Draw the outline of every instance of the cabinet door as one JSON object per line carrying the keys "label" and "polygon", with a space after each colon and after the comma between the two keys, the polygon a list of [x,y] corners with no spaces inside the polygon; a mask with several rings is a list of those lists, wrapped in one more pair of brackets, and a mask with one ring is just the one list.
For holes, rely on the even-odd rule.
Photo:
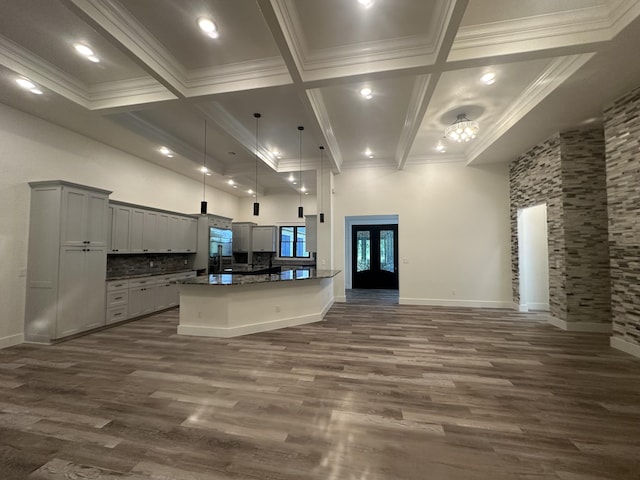
{"label": "cabinet door", "polygon": [[306,250],[309,252],[317,252],[317,215],[308,215],[305,220],[306,246]]}
{"label": "cabinet door", "polygon": [[116,253],[128,253],[130,250],[129,245],[130,237],[131,215],[131,208],[123,206],[114,205],[109,207],[113,212],[111,239],[111,246],[110,251]]}
{"label": "cabinet door", "polygon": [[171,251],[180,251],[180,232],[179,230],[180,226],[179,217],[175,215],[171,215],[168,220],[169,222],[168,232]]}
{"label": "cabinet door", "polygon": [[142,297],[143,301],[143,314],[149,314],[154,312],[157,310],[156,305],[156,295],[157,285],[152,285],[143,288],[143,293]]}
{"label": "cabinet door", "polygon": [[159,213],[157,217],[157,238],[156,251],[161,252],[169,252],[173,250],[173,246],[170,239],[169,228],[169,222],[170,216],[169,214]]}
{"label": "cabinet door", "polygon": [[132,318],[143,315],[144,305],[144,291],[146,287],[134,287],[129,290],[128,317],[128,318]]}
{"label": "cabinet door", "polygon": [[155,286],[155,302],[154,304],[155,310],[159,310],[171,307],[177,304],[174,299],[173,287],[177,287],[177,284],[172,284],[168,281],[159,284]]}
{"label": "cabinet door", "polygon": [[263,226],[259,227],[254,227],[252,234],[253,235],[252,244],[254,252],[275,252],[276,240],[276,227],[268,226]]}
{"label": "cabinet door", "polygon": [[56,338],[60,338],[80,332],[84,329],[84,318],[82,306],[85,299],[84,297],[85,255],[84,248],[76,247],[62,247],[60,253],[60,267],[58,291],[58,298],[56,328]]}
{"label": "cabinet door", "polygon": [[187,218],[186,243],[186,251],[190,253],[196,252],[197,248],[197,232],[198,226],[197,219],[193,218]]}
{"label": "cabinet door", "polygon": [[85,237],[89,245],[96,247],[106,247],[109,227],[108,220],[108,199],[107,195],[91,192],[86,193],[85,214],[84,219],[86,228]]}
{"label": "cabinet door", "polygon": [[153,211],[144,211],[143,232],[143,252],[155,252],[157,247],[157,235],[158,213]]}
{"label": "cabinet door", "polygon": [[106,252],[104,247],[95,247],[92,245],[86,249],[85,256],[85,268],[83,284],[84,289],[84,293],[82,301],[84,321],[83,328],[85,330],[98,327],[104,325],[106,320],[105,313],[106,295],[105,288],[106,266]]}
{"label": "cabinet door", "polygon": [[129,241],[129,248],[131,253],[143,253],[143,235],[144,227],[145,211],[140,209],[132,209],[131,214],[131,219]]}
{"label": "cabinet door", "polygon": [[104,248],[92,248],[62,247],[60,255],[60,276],[58,296],[58,313],[56,325],[56,338],[64,337],[103,325],[105,321],[105,296],[106,252]]}
{"label": "cabinet door", "polygon": [[61,227],[61,244],[65,246],[80,246],[85,245],[88,240],[86,232],[86,214],[87,192],[83,190],[76,189],[64,186],[62,190]]}

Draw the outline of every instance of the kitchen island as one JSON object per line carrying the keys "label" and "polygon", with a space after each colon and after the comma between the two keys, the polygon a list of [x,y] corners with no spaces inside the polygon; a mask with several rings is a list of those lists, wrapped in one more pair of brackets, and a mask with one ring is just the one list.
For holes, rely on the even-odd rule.
{"label": "kitchen island", "polygon": [[313,268],[301,268],[266,274],[224,273],[186,279],[178,281],[180,288],[180,315],[178,334],[227,338],[320,321],[333,304],[333,278],[341,271],[337,270],[317,270]]}

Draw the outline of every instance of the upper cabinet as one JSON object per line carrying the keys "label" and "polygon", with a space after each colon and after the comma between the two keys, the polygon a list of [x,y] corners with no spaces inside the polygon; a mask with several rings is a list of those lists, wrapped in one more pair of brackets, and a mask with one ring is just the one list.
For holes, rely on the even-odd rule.
{"label": "upper cabinet", "polygon": [[105,247],[107,242],[108,223],[107,214],[108,197],[104,194],[64,184],[61,188],[61,213],[63,220],[61,227],[61,244],[65,246],[79,246],[88,245]]}
{"label": "upper cabinet", "polygon": [[252,228],[256,226],[256,224],[252,222],[237,222],[232,224],[232,249],[234,253],[249,253],[252,249]]}
{"label": "upper cabinet", "polygon": [[161,211],[133,205],[116,202],[109,202],[109,224],[111,228],[109,238],[110,242],[108,248],[108,253],[195,253],[197,240],[197,219],[193,217],[170,212]]}
{"label": "upper cabinet", "polygon": [[254,226],[252,230],[252,252],[276,252],[277,238],[277,226]]}

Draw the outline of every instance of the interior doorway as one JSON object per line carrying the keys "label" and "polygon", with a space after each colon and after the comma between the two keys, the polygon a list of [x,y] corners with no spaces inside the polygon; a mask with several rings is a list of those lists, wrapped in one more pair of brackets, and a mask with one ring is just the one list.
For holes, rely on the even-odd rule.
{"label": "interior doorway", "polygon": [[547,214],[547,204],[541,204],[518,210],[518,244],[520,311],[538,310],[549,311],[549,268]]}
{"label": "interior doorway", "polygon": [[397,249],[398,239],[398,230],[397,225],[352,225],[352,289],[398,289],[398,253]]}

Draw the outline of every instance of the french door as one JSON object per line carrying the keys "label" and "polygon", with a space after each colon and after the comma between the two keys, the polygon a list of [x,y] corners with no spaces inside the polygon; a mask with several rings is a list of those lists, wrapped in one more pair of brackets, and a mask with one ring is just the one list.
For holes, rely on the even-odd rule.
{"label": "french door", "polygon": [[398,289],[398,254],[397,250],[398,236],[397,225],[352,225],[352,270],[353,274],[352,283],[352,288],[387,289]]}

